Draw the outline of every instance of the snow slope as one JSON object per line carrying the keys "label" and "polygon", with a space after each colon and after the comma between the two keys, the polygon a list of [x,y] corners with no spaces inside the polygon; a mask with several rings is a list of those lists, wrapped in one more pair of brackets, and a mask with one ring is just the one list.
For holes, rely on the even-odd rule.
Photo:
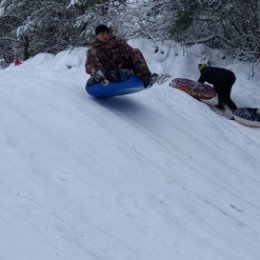
{"label": "snow slope", "polygon": [[1,117],[0,132],[0,237],[0,260],[80,260],[95,259],[116,260],[150,259],[206,260],[210,259],[233,260],[260,260],[260,129],[247,127],[230,120],[202,102],[197,101],[186,94],[167,85],[173,77],[184,77],[196,80],[199,76],[197,64],[208,59],[215,65],[227,67],[236,73],[237,79],[231,96],[238,106],[260,107],[259,66],[255,78],[248,79],[249,65],[223,60],[220,51],[208,50],[200,44],[184,50],[174,43],[165,43],[157,53],[153,53],[153,44],[140,39],[128,42],[142,50],[152,71],[171,75],[166,81],[140,93],[103,100],[96,100],[88,96],[83,87],[88,77],[84,72],[85,48],[62,52],[57,55],[40,54],[16,67],[12,65],[0,72],[0,113]]}

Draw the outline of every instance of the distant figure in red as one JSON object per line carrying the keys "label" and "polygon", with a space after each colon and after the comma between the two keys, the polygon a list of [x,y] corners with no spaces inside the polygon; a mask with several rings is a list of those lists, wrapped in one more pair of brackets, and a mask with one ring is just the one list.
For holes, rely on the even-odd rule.
{"label": "distant figure in red", "polygon": [[14,62],[15,66],[22,64],[22,63],[19,58],[15,58],[15,61]]}

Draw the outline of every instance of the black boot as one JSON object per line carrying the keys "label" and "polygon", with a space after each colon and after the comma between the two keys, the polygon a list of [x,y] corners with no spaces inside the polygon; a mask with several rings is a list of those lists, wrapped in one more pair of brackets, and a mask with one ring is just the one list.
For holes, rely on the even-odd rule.
{"label": "black boot", "polygon": [[220,110],[224,111],[225,109],[225,108],[224,104],[218,104],[214,106]]}
{"label": "black boot", "polygon": [[141,78],[143,82],[145,88],[151,88],[153,84],[157,81],[158,77],[159,77],[157,73],[155,73],[148,75],[144,76]]}

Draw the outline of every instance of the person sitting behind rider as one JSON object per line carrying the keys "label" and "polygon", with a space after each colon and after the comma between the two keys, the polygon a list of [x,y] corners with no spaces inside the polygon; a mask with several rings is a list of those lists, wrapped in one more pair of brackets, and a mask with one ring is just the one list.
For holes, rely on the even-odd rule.
{"label": "person sitting behind rider", "polygon": [[87,84],[88,86],[99,82],[106,86],[109,82],[109,81],[114,82],[122,81],[127,79],[133,75],[135,75],[140,78],[143,82],[145,88],[150,88],[159,76],[155,73],[151,73],[146,62],[144,57],[139,49],[133,48],[124,40],[119,38],[111,33],[109,28],[103,24],[96,27],[95,30],[96,37],[94,41],[90,46],[87,52],[87,57],[85,65],[85,69],[87,73],[91,75],[90,79],[89,79]]}

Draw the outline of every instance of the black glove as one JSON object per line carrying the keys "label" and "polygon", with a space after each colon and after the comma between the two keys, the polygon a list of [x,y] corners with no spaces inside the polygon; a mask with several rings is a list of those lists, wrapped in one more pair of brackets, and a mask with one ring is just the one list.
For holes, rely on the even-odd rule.
{"label": "black glove", "polygon": [[94,70],[93,77],[98,83],[99,83],[105,86],[106,86],[110,83],[109,82],[105,77],[102,71],[100,70],[96,70],[95,72]]}

